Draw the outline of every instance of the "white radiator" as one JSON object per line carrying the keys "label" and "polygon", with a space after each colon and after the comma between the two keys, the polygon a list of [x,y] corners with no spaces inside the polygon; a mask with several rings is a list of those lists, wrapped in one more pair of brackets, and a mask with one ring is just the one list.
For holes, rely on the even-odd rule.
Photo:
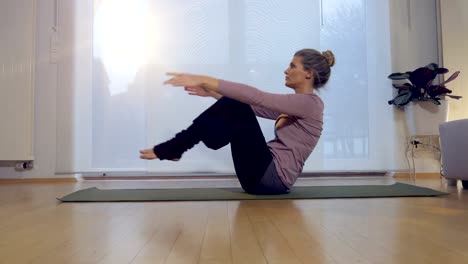
{"label": "white radiator", "polygon": [[25,161],[34,159],[33,154],[34,80],[35,46],[35,0],[2,0],[0,3],[0,161]]}

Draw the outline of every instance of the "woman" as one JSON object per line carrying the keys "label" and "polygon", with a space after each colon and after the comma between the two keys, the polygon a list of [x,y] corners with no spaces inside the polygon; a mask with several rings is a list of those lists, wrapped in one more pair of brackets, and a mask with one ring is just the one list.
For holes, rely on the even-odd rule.
{"label": "woman", "polygon": [[[334,65],[335,59],[332,51],[326,51],[322,53],[312,49],[304,49],[295,53],[289,67],[284,71],[285,77],[285,85],[294,90],[295,94],[276,94],[264,92],[246,85],[217,79],[211,77],[179,73],[167,73],[173,77],[164,83],[175,86],[183,86],[191,95],[204,96],[211,96],[219,100],[194,120],[192,124],[187,129],[180,132],[172,139],[149,149],[140,150],[142,159],[179,160],[183,153],[201,141],[208,147],[215,150],[231,143],[231,151],[236,173],[243,189],[247,192],[253,194],[281,194],[288,193],[302,171],[304,163],[315,147],[321,134],[323,122],[323,101],[313,92],[327,83],[331,72],[330,68]],[[259,126],[256,116],[275,120],[275,138],[267,143]]]}

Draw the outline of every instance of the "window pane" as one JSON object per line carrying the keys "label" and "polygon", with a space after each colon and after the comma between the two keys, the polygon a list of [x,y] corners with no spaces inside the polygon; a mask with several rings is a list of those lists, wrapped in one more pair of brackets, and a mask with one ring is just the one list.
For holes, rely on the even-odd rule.
{"label": "window pane", "polygon": [[369,132],[368,108],[367,54],[367,38],[364,0],[325,0],[323,4],[323,25],[321,35],[321,48],[333,50],[337,58],[337,65],[332,68],[333,74],[327,89],[323,92],[323,98],[326,102],[326,110],[324,118],[324,129],[321,142],[324,146],[323,159],[367,159],[369,154],[368,150]]}
{"label": "window pane", "polygon": [[[209,150],[201,143],[185,154],[181,162],[145,162],[138,159],[138,150],[170,139],[178,132],[188,126],[195,117],[215,101],[210,98],[189,97],[182,89],[162,85],[168,71],[200,73],[252,85],[267,92],[284,93],[292,92],[284,84],[284,72],[295,51],[304,48],[333,51],[337,59],[329,84],[318,92],[325,102],[324,129],[318,145],[305,164],[304,171],[326,170],[386,167],[374,159],[375,150],[370,148],[370,107],[368,101],[370,80],[368,75],[373,66],[368,68],[369,52],[378,48],[369,46],[369,22],[369,4],[364,0],[203,0],[199,1],[183,0],[168,1],[162,0],[95,0],[93,86],[93,117],[92,168],[148,170],[162,172],[234,172],[229,146],[217,151]],[[258,119],[267,140],[274,138],[274,121]]]}

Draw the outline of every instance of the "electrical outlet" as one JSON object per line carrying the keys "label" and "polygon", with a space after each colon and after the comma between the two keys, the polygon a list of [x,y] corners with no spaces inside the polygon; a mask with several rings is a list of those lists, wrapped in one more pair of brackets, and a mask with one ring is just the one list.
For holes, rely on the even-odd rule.
{"label": "electrical outlet", "polygon": [[431,157],[434,159],[439,160],[440,158],[440,152],[437,146],[421,143],[413,146],[413,151],[415,158],[422,158],[427,157],[425,158]]}
{"label": "electrical outlet", "polygon": [[415,148],[417,148],[417,150],[422,151],[427,151],[432,149],[431,147],[425,144],[420,144],[422,143],[415,145]]}

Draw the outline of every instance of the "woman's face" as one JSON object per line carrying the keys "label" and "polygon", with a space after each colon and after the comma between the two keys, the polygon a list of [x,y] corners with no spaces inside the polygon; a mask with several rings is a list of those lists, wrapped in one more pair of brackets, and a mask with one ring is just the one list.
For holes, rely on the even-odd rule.
{"label": "woman's face", "polygon": [[301,57],[294,56],[288,67],[284,72],[285,76],[285,84],[287,87],[294,88],[301,87],[305,85],[311,78],[311,72],[305,70],[301,61]]}

